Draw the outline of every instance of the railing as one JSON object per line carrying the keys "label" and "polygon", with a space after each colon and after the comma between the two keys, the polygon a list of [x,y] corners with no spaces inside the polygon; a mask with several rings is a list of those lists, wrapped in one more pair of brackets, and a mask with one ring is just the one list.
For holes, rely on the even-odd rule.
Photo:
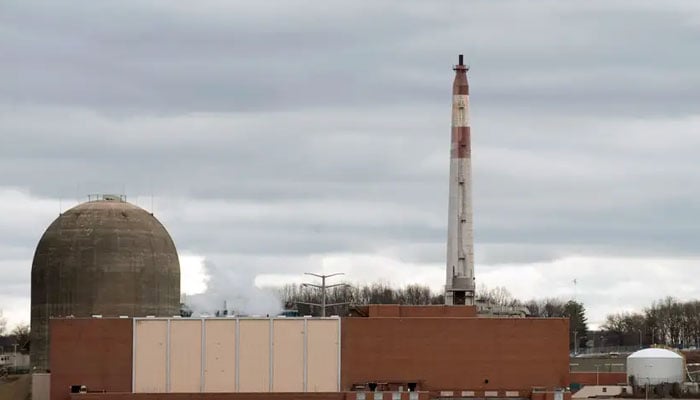
{"label": "railing", "polygon": [[126,195],[120,194],[88,194],[88,201],[93,201],[106,200],[115,201],[126,202],[127,198]]}
{"label": "railing", "polygon": [[609,354],[612,353],[632,353],[643,348],[638,345],[632,346],[603,346],[588,348],[579,348],[577,355]]}

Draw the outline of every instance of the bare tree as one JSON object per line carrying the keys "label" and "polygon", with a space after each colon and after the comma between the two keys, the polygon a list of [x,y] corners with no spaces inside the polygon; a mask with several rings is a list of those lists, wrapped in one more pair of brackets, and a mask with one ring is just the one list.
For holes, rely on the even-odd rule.
{"label": "bare tree", "polygon": [[563,300],[555,298],[545,298],[543,299],[533,299],[528,301],[524,305],[528,310],[531,316],[536,317],[565,317],[565,306],[566,304]]}
{"label": "bare tree", "polygon": [[607,332],[619,334],[619,345],[649,344],[653,343],[674,346],[700,345],[700,301],[681,302],[671,297],[667,297],[652,303],[650,307],[646,308],[643,313],[627,313],[611,314],[607,316],[606,321],[602,328]]}
{"label": "bare tree", "polygon": [[15,340],[18,345],[18,350],[27,353],[30,349],[30,326],[27,324],[21,324],[12,329],[11,335],[14,336]]}
{"label": "bare tree", "polygon": [[6,320],[3,316],[3,312],[1,308],[0,311],[0,335],[4,335],[5,334],[7,321]]}
{"label": "bare tree", "polygon": [[421,285],[413,284],[414,285],[409,285],[404,288],[399,289],[398,294],[400,304],[422,305],[426,305],[430,304],[433,296],[429,288]]}
{"label": "bare tree", "polygon": [[511,307],[520,306],[521,302],[517,299],[513,297],[511,293],[503,286],[499,286],[489,289],[485,284],[480,284],[477,289],[476,297],[480,300],[490,304]]}
{"label": "bare tree", "polygon": [[[332,303],[339,303],[348,302],[352,305],[385,304],[398,304],[417,305],[442,304],[444,300],[443,294],[434,294],[429,287],[417,284],[413,284],[402,288],[393,288],[387,283],[372,283],[374,284],[360,286],[346,285],[331,288],[327,293],[327,302]],[[283,300],[286,308],[295,308],[303,315],[317,315],[318,311],[303,303],[318,303],[320,299],[320,294],[317,290],[299,285],[285,285],[279,289],[278,293]],[[333,314],[342,315],[347,314],[348,306],[342,305],[329,308]]]}

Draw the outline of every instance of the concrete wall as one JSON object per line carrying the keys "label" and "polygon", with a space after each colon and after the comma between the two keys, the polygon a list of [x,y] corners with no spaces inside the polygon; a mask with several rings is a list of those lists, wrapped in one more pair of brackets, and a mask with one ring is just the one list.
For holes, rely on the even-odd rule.
{"label": "concrete wall", "polygon": [[627,384],[627,374],[624,372],[570,372],[570,378],[571,384],[588,385],[610,385]]}
{"label": "concrete wall", "polygon": [[340,319],[279,318],[275,319],[228,318],[224,319],[136,319],[134,337],[134,391],[138,393],[255,392],[336,392],[339,386],[340,350],[339,343]]}
{"label": "concrete wall", "polygon": [[132,319],[95,319],[53,319],[49,322],[52,341],[50,349],[51,391],[51,400],[65,400],[69,398],[70,385],[86,385],[89,390],[113,392],[131,392],[132,344]]}
{"label": "concrete wall", "polygon": [[178,255],[172,239],[161,223],[150,213],[128,202],[104,200],[84,203],[64,212],[45,231],[36,248],[31,271],[31,362],[36,372],[45,371],[49,365],[49,319],[68,316],[89,317],[96,314],[105,317],[142,317],[150,315],[170,317],[179,314],[180,274]]}
{"label": "concrete wall", "polygon": [[570,371],[575,372],[626,372],[627,355],[622,356],[608,356],[586,357],[572,357],[570,360]]}
{"label": "concrete wall", "polygon": [[[31,375],[31,400],[50,400],[50,394],[51,390],[50,383],[50,373],[36,373]],[[24,400],[23,398],[19,400]]]}
{"label": "concrete wall", "polygon": [[439,391],[475,391],[475,394],[496,391],[518,391],[522,395],[530,392],[534,386],[549,388],[564,387],[569,385],[568,319],[509,318],[505,319],[487,318],[345,318],[342,324],[342,371],[341,388],[348,391],[355,385],[372,382],[405,384],[409,382],[418,382],[418,390]]}

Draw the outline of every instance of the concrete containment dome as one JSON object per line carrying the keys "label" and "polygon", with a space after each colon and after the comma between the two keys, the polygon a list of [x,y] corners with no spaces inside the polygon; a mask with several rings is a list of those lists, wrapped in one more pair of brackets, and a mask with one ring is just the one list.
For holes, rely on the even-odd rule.
{"label": "concrete containment dome", "polygon": [[151,213],[125,201],[124,196],[109,196],[105,195],[77,206],[60,215],[48,228],[39,241],[32,264],[31,289],[31,362],[36,371],[48,369],[48,324],[51,317],[87,317],[99,315],[106,317],[129,316],[171,316],[179,314],[180,274],[178,255],[172,239],[164,227]]}
{"label": "concrete containment dome", "polygon": [[636,385],[642,386],[648,384],[653,385],[661,383],[668,383],[683,382],[684,378],[684,358],[680,355],[670,350],[657,348],[651,348],[638,351],[630,355],[627,359],[627,377],[635,376]]}

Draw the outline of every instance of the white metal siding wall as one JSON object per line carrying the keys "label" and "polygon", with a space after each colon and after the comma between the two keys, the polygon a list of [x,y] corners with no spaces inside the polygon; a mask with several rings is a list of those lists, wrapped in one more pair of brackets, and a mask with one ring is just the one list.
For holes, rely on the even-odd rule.
{"label": "white metal siding wall", "polygon": [[137,393],[194,392],[292,392],[317,391],[334,392],[340,389],[340,318],[208,318],[204,319],[174,318],[134,318],[134,344],[133,391]]}
{"label": "white metal siding wall", "polygon": [[167,370],[166,365],[168,362],[169,357],[167,353],[168,344],[169,322],[165,320],[134,320],[134,352],[132,372],[134,376],[132,383],[134,392],[159,393],[166,391]]}
{"label": "white metal siding wall", "polygon": [[232,323],[226,320],[210,320],[206,322],[205,342],[206,346],[205,361],[204,392],[236,392],[236,380],[231,378],[232,373],[235,377],[236,365],[236,340],[237,322]]}
{"label": "white metal siding wall", "polygon": [[273,382],[273,391],[278,392],[304,392],[304,386],[303,381],[304,377],[304,368],[300,368],[304,363],[304,340],[305,336],[304,329],[304,320],[289,320],[279,319],[274,321],[273,352],[273,368],[272,372]]}
{"label": "white metal siding wall", "polygon": [[309,321],[307,333],[307,384],[306,391],[313,392],[330,392],[339,390],[340,372],[340,334],[339,325],[333,321],[325,320],[319,320],[317,321]]}
{"label": "white metal siding wall", "polygon": [[202,358],[202,325],[201,321],[184,319],[170,321],[169,362],[169,375],[168,386],[170,392],[182,392],[186,393],[199,392],[201,384]]}
{"label": "white metal siding wall", "polygon": [[271,320],[240,320],[240,326],[239,357],[238,361],[239,367],[238,373],[239,387],[239,391],[244,392],[263,392],[270,391],[270,347],[272,343],[270,339],[270,332]]}

